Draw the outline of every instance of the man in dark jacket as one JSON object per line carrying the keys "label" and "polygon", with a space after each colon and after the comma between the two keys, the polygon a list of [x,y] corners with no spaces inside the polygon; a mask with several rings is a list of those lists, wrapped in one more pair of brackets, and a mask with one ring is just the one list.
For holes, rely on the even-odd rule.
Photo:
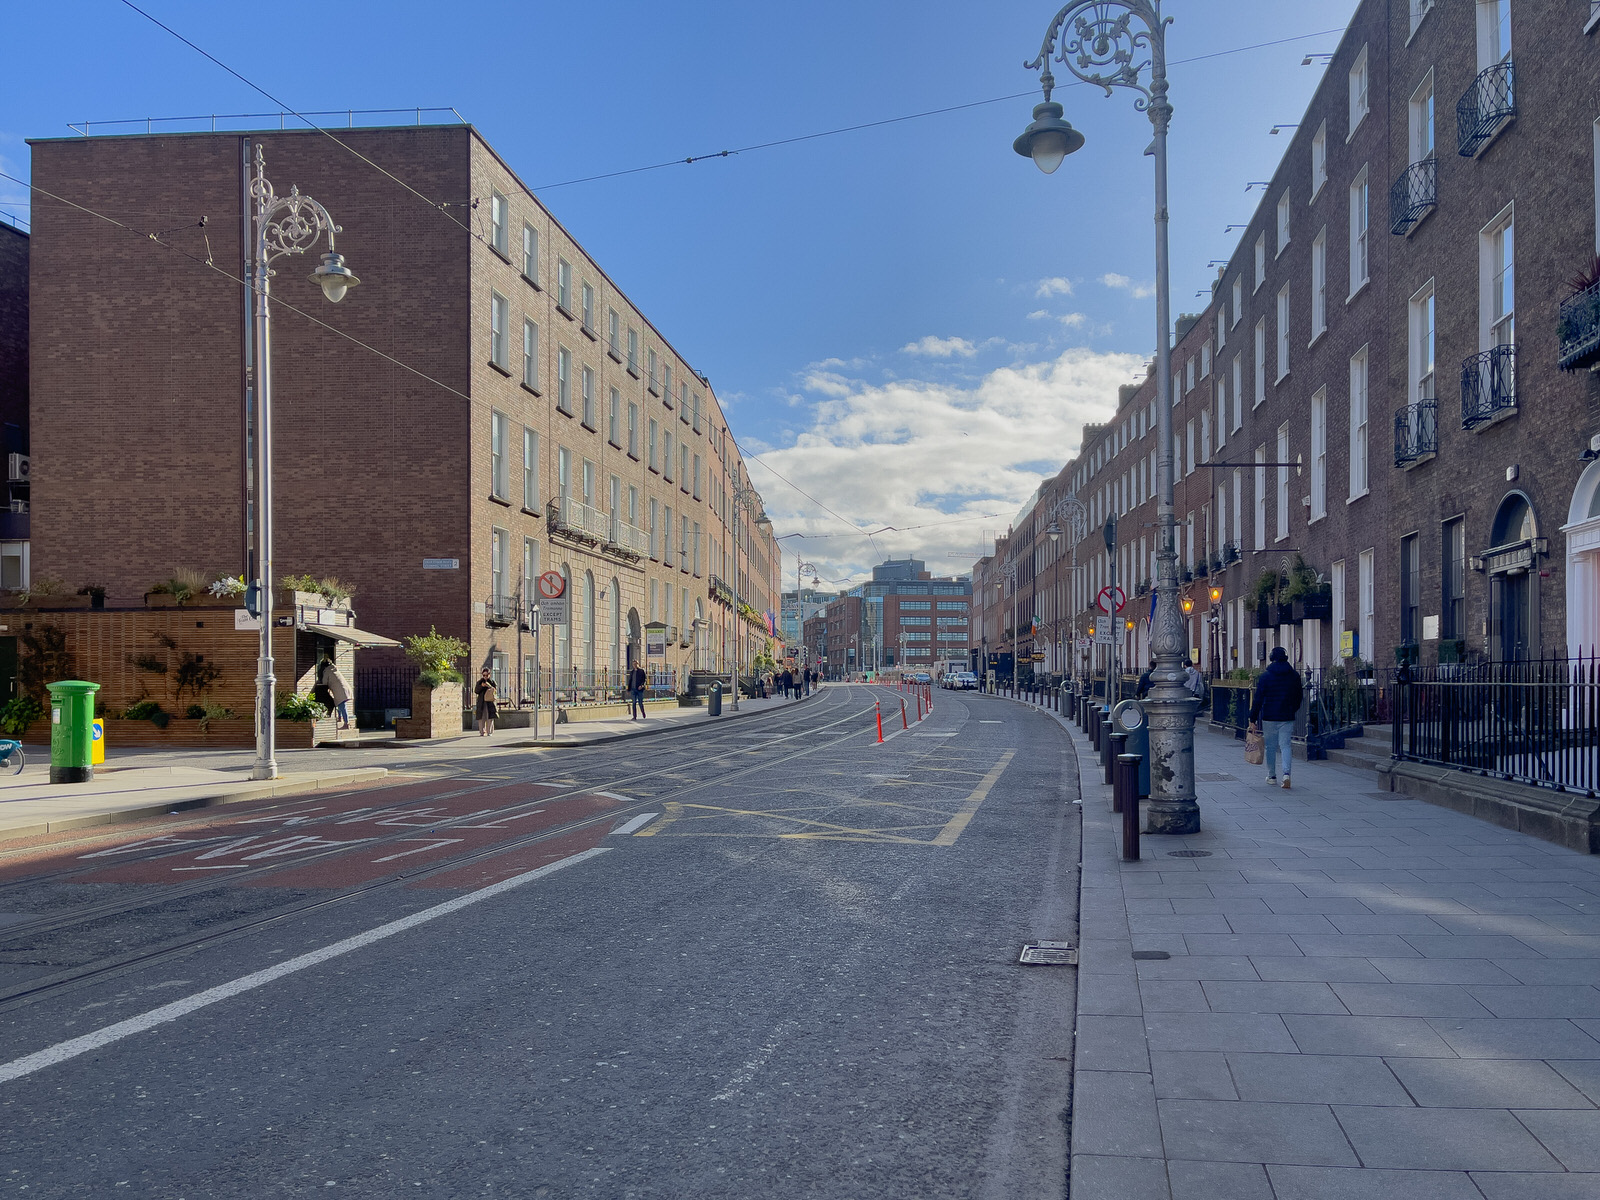
{"label": "man in dark jacket", "polygon": [[1267,772],[1266,782],[1277,782],[1277,761],[1280,751],[1283,760],[1281,788],[1291,788],[1292,746],[1291,741],[1295,717],[1303,700],[1303,687],[1300,675],[1289,665],[1286,651],[1280,646],[1272,650],[1268,667],[1257,680],[1250,712],[1251,723],[1261,725],[1264,735]]}
{"label": "man in dark jacket", "polygon": [[630,708],[630,720],[645,718],[644,695],[647,680],[646,673],[636,662],[628,671],[627,689]]}

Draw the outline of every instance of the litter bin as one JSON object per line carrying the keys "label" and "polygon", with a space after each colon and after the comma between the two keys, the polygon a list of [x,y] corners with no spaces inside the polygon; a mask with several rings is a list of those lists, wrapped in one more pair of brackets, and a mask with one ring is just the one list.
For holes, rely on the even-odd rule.
{"label": "litter bin", "polygon": [[719,682],[713,682],[709,691],[707,703],[708,714],[711,718],[721,716],[722,704],[722,690]]}
{"label": "litter bin", "polygon": [[51,757],[50,780],[52,784],[85,782],[93,779],[94,721],[94,697],[101,686],[97,683],[69,680],[47,684],[51,703]]}
{"label": "litter bin", "polygon": [[1150,767],[1147,717],[1141,701],[1129,699],[1119,702],[1113,710],[1111,716],[1112,727],[1116,732],[1128,735],[1123,753],[1139,756],[1138,787],[1138,796],[1147,798],[1150,794]]}

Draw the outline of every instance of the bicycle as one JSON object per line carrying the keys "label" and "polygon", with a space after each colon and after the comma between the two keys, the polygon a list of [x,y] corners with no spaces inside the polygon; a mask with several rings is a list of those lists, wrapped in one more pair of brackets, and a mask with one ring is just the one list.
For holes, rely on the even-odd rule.
{"label": "bicycle", "polygon": [[0,769],[9,769],[9,774],[16,775],[21,773],[25,765],[25,755],[21,743],[15,740],[5,739],[0,739]]}

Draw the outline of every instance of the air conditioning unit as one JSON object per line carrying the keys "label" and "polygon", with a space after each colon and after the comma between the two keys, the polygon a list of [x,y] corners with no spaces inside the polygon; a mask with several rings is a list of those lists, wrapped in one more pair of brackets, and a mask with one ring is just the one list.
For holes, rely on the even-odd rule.
{"label": "air conditioning unit", "polygon": [[29,511],[29,501],[14,499],[10,501],[10,511],[15,514],[27,514]]}
{"label": "air conditioning unit", "polygon": [[8,481],[13,483],[20,482],[25,483],[30,481],[31,471],[31,456],[18,453],[11,453],[8,457]]}

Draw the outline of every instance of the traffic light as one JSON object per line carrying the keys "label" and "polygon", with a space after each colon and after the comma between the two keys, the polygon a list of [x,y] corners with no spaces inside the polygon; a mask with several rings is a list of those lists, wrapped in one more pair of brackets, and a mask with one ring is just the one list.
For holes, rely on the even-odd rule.
{"label": "traffic light", "polygon": [[259,618],[261,614],[261,586],[259,580],[254,580],[247,586],[245,594],[245,608],[252,617]]}

